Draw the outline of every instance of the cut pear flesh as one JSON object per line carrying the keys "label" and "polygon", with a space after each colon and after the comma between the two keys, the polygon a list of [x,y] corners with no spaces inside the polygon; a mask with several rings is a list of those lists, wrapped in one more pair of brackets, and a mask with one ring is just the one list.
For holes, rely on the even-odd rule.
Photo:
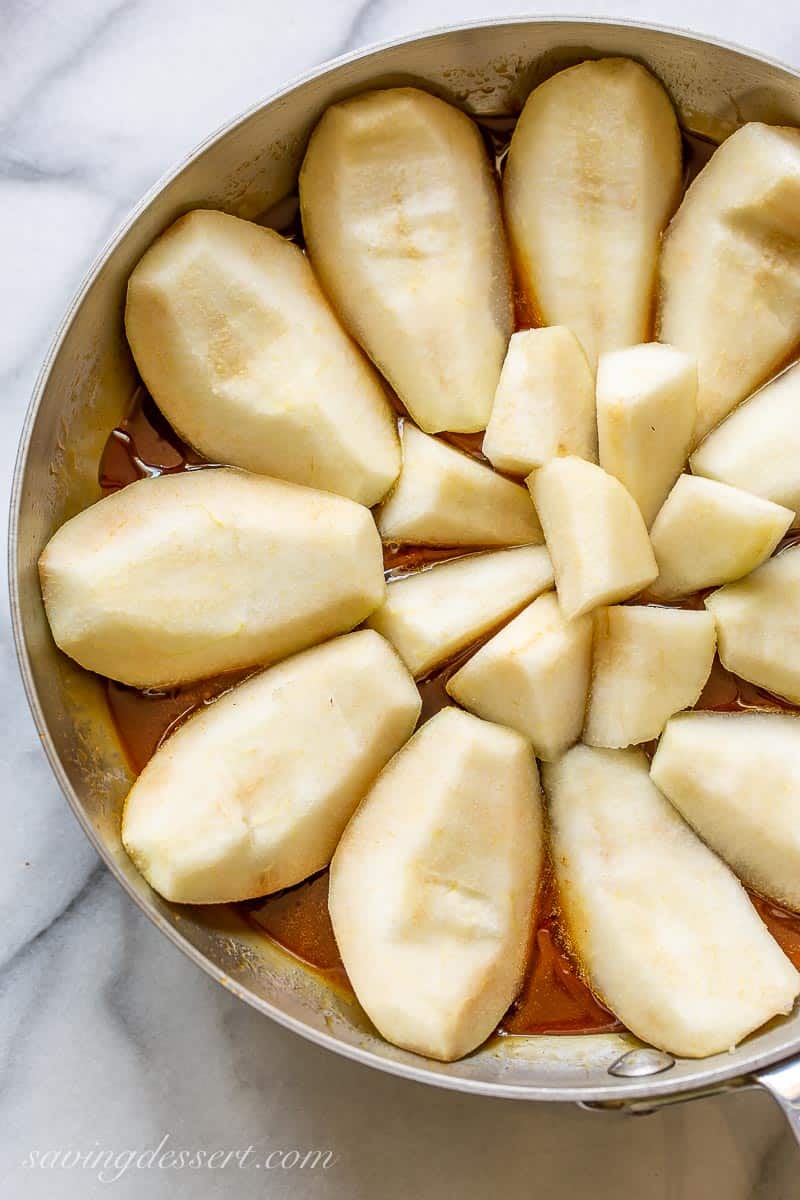
{"label": "cut pear flesh", "polygon": [[383,602],[385,591],[380,540],[369,510],[342,497],[231,469],[207,469],[140,480],[88,508],[63,525],[46,546],[39,563],[44,604],[56,644],[83,667],[135,687],[163,687],[257,664],[266,664],[330,636],[353,628]]}
{"label": "cut pear flesh", "polygon": [[646,341],[649,333],[656,266],[661,232],[678,204],[681,184],[681,143],[675,114],[663,86],[644,67],[628,59],[613,58],[584,62],[558,73],[537,87],[528,98],[513,134],[503,181],[507,226],[523,289],[545,324],[567,325],[578,336],[593,369],[601,353]]}
{"label": "cut pear flesh", "polygon": [[537,599],[483,646],[447,681],[446,690],[457,703],[481,717],[515,729],[530,739],[538,758],[551,761],[558,757],[579,738],[583,724],[590,676],[592,648],[592,618],[587,616],[565,621],[554,593],[547,593]]}
{"label": "cut pear flesh", "polygon": [[462,111],[414,87],[364,93],[330,106],[313,133],[300,174],[299,186],[303,228],[314,269],[347,327],[384,374],[417,423],[427,432],[480,430],[486,427],[512,327],[511,279],[495,180],[478,128]]}
{"label": "cut pear flesh", "polygon": [[543,773],[548,798],[553,856],[563,912],[572,946],[594,991],[634,1034],[666,1052],[692,1058],[725,1052],[777,1014],[789,1013],[800,988],[800,976],[769,934],[735,875],[700,841],[650,780],[646,756],[638,750],[603,750],[578,745]]}
{"label": "cut pear flesh", "polygon": [[122,827],[123,845],[156,891],[173,902],[211,904],[253,898],[294,885],[328,864],[348,819],[382,768],[411,735],[422,705],[416,687],[392,648],[374,632],[362,629],[304,652],[242,683],[191,718],[159,748],[134,785],[126,801]]}
{"label": "cut pear flesh", "polygon": [[795,715],[759,712],[725,713],[698,712],[681,714],[668,722],[651,766],[651,778],[706,843],[722,857],[745,883],[780,903],[800,911],[800,719]]}
{"label": "cut pear flesh", "polygon": [[601,605],[613,603],[636,594],[656,578],[657,568],[644,522],[637,504],[621,483],[598,466],[573,456],[554,459],[533,473],[527,480],[552,559],[559,601],[565,618],[571,619]]}
{"label": "cut pear flesh", "polygon": [[554,457],[570,454],[597,462],[597,435],[593,376],[577,338],[565,327],[554,326],[517,332],[512,336],[502,370],[490,418],[483,441],[483,452],[498,470],[523,476]]}
{"label": "cut pear flesh", "polygon": [[125,317],[127,337],[143,379],[163,413],[182,437],[209,459],[341,494],[373,506],[388,490],[400,470],[400,453],[393,414],[379,377],[339,325],[301,250],[274,232],[220,212],[199,209],[180,218],[149,249],[130,276]]}
{"label": "cut pear flesh", "polygon": [[630,348],[601,355],[598,367],[596,399],[600,465],[622,483],[638,503],[646,525],[650,527],[670,490],[684,468],[691,445],[696,419],[697,369],[693,358],[676,349],[656,343],[648,343]]}
{"label": "cut pear flesh", "polygon": [[746,578],[720,588],[704,601],[716,622],[720,660],[728,670],[746,680],[800,705],[800,546],[792,546],[766,562]]}
{"label": "cut pear flesh", "polygon": [[544,547],[519,547],[463,557],[430,567],[390,583],[385,603],[370,616],[368,624],[392,642],[416,679],[423,676],[501,622],[553,584],[553,573],[549,555]]}
{"label": "cut pear flesh", "polygon": [[800,514],[800,362],[779,376],[732,412],[701,444],[690,459],[693,473],[738,487],[795,511],[795,525]]}
{"label": "cut pear flesh", "polygon": [[348,825],[331,864],[329,906],[337,944],[358,1000],[384,1037],[399,1046],[446,1062],[469,1053],[490,1035],[517,994],[522,981],[543,856],[542,809],[535,759],[527,741],[515,732],[447,708],[427,722],[387,766]]}
{"label": "cut pear flesh", "polygon": [[793,522],[793,511],[731,486],[697,476],[681,475],[658,515],[651,530],[651,542],[659,568],[659,576],[650,589],[652,595],[661,598],[673,598],[738,579],[755,569],[773,552]]}
{"label": "cut pear flesh", "polygon": [[659,736],[667,721],[673,714],[696,703],[710,674],[716,647],[714,619],[707,612],[668,609],[650,606],[617,606],[595,612],[594,649],[591,690],[583,738],[590,745],[613,748],[621,748],[649,741]]}
{"label": "cut pear flesh", "polygon": [[666,234],[660,262],[660,301],[657,316],[657,337],[694,355],[698,364],[698,419],[695,437],[698,442],[739,403],[780,366],[800,340],[800,130],[750,123],[739,129],[722,144],[690,186]]}
{"label": "cut pear flesh", "polygon": [[488,467],[449,445],[416,429],[410,422],[405,422],[402,435],[403,465],[399,480],[377,515],[377,525],[384,541],[441,546],[478,545],[482,546],[528,544],[543,541],[542,533],[529,493],[525,488],[498,475]]}

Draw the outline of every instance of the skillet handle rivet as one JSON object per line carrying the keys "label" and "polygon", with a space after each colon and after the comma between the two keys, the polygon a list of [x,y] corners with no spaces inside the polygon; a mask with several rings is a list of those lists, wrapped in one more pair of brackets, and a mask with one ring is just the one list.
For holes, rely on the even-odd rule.
{"label": "skillet handle rivet", "polygon": [[632,1050],[617,1058],[608,1069],[608,1073],[613,1076],[625,1078],[633,1078],[658,1074],[670,1069],[675,1065],[675,1059],[668,1053],[652,1048],[645,1047]]}

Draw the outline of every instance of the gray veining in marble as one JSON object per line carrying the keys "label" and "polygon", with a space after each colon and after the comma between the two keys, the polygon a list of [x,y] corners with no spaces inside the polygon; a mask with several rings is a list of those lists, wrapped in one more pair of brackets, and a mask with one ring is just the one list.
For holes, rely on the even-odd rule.
{"label": "gray veining in marble", "polygon": [[[800,1157],[767,1097],[747,1092],[637,1118],[480,1099],[437,1091],[378,1074],[325,1053],[247,1009],[184,959],[146,922],[96,860],[50,776],[23,700],[4,609],[0,626],[2,837],[0,844],[0,1195],[31,1200],[111,1194],[135,1198],[240,1196],[369,1198],[522,1196],[652,1200],[787,1200],[800,1192]],[[169,164],[225,119],[318,62],[363,44],[458,20],[529,12],[534,5],[513,0],[106,0],[1,0],[0,21],[0,487],[5,507],[22,413],[47,344],[84,269],[129,207]],[[792,0],[752,1],[581,0],[581,11],[692,27],[800,63],[800,23]],[[24,1168],[31,1151],[144,1151],[166,1138],[173,1149],[235,1150],[332,1149],[336,1160],[327,1170],[236,1168],[213,1170],[130,1169],[115,1183],[101,1181],[91,1169]],[[547,10],[569,12],[569,6],[550,0]]]}

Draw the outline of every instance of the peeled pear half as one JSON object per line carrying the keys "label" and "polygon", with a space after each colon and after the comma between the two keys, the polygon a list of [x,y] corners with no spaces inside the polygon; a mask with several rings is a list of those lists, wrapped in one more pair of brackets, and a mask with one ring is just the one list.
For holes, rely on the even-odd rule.
{"label": "peeled pear half", "polygon": [[621,483],[598,466],[573,456],[554,459],[531,474],[526,481],[531,491],[553,564],[559,601],[565,618],[572,619],[602,605],[613,603],[636,594],[656,578],[657,568],[642,515],[634,499]]}
{"label": "peeled pear half", "polygon": [[303,229],[314,268],[345,325],[385,375],[413,417],[425,432],[482,430],[486,427],[512,327],[511,280],[495,179],[477,126],[459,109],[421,90],[404,87],[368,92],[330,106],[315,129],[300,172],[299,187]]}
{"label": "peeled pear half", "polygon": [[800,362],[783,373],[738,407],[706,437],[690,459],[693,473],[743,489],[768,500],[794,510],[796,525],[800,516]]}
{"label": "peeled pear half", "polygon": [[399,480],[375,518],[383,540],[438,546],[476,545],[481,546],[527,544],[543,541],[543,536],[529,493],[524,487],[498,475],[488,467],[442,441],[421,432],[406,420],[402,429],[403,465]]}
{"label": "peeled pear half", "polygon": [[400,470],[400,454],[394,417],[380,379],[338,323],[301,249],[270,230],[217,211],[195,210],[180,218],[149,248],[129,279],[125,316],[126,331],[139,371],[162,412],[182,437],[209,459],[347,496],[369,506],[383,498]]}
{"label": "peeled pear half", "polygon": [[253,898],[293,885],[327,865],[348,819],[383,766],[411,735],[422,705],[415,684],[391,647],[373,631],[361,630],[312,648],[238,685],[185,723],[158,749],[130,791],[123,814],[122,839],[127,851],[156,891],[171,901],[182,903],[221,903]]}
{"label": "peeled pear half", "polygon": [[520,331],[512,335],[482,446],[483,452],[497,469],[511,474],[524,475],[554,457],[573,454],[591,461],[597,461],[597,426],[595,412],[594,380],[585,355],[575,335],[565,327],[554,326]]}
{"label": "peeled pear half", "polygon": [[553,585],[553,570],[547,550],[541,545],[469,555],[429,567],[391,582],[385,602],[370,617],[368,623],[393,644],[415,678],[421,677],[450,658]]}
{"label": "peeled pear half", "polygon": [[381,604],[385,596],[380,540],[369,510],[343,497],[231,469],[213,468],[140,480],[84,510],[58,529],[38,560],[43,597],[54,639],[60,648],[82,666],[134,687],[163,687],[249,666],[267,664],[318,641],[353,628]]}
{"label": "peeled pear half", "polygon": [[800,718],[794,715],[763,712],[712,713],[696,712],[680,714],[668,723],[651,766],[651,778],[706,843],[722,857],[747,884],[780,903],[800,911]]}
{"label": "peeled pear half", "polygon": [[652,342],[602,355],[598,364],[596,398],[600,466],[619,480],[637,501],[646,525],[650,527],[674,483],[684,468],[691,445],[696,418],[697,369],[693,358],[671,347]]}
{"label": "peeled pear half", "polygon": [[402,1047],[447,1062],[458,1058],[480,1045],[498,1024],[521,986],[543,855],[542,809],[535,759],[527,741],[518,734],[454,709],[444,709],[425,724],[385,768],[347,827],[331,863],[329,907],[338,948],[359,1001],[384,1038]]}
{"label": "peeled pear half", "polygon": [[680,475],[651,528],[651,542],[659,568],[659,576],[650,589],[652,595],[661,598],[673,598],[741,578],[759,566],[775,549],[793,522],[794,511],[737,488],[698,476]]}
{"label": "peeled pear half", "polygon": [[728,670],[746,680],[800,705],[800,545],[795,545],[768,560],[753,573],[712,593],[704,602],[716,621],[720,660]]}
{"label": "peeled pear half", "polygon": [[538,758],[553,761],[579,738],[584,720],[591,668],[592,646],[592,617],[587,615],[567,622],[562,615],[555,593],[549,592],[539,597],[474,654],[447,682],[446,691],[457,703],[481,717],[515,729],[530,739]]}
{"label": "peeled pear half", "polygon": [[631,1031],[645,1041],[672,1054],[696,1058],[726,1051],[775,1015],[789,1013],[800,988],[800,976],[768,932],[734,874],[697,837],[650,780],[646,755],[638,750],[607,750],[576,746],[557,763],[544,768],[544,785],[548,796],[553,857],[563,913],[573,948],[593,990]]}
{"label": "peeled pear half", "polygon": [[545,325],[565,325],[577,335],[593,369],[601,353],[648,340],[660,234],[679,202],[681,183],[681,143],[677,122],[669,97],[659,81],[641,65],[623,57],[578,63],[540,84],[528,98],[513,134],[503,181],[507,226],[522,286]]}
{"label": "peeled pear half", "polygon": [[666,234],[661,258],[657,338],[695,355],[698,366],[698,419],[694,440],[698,442],[738,404],[779,367],[800,341],[800,130],[752,122],[737,130],[720,146],[690,186]]}
{"label": "peeled pear half", "polygon": [[594,644],[591,691],[582,740],[591,745],[612,748],[621,748],[649,741],[659,736],[667,721],[674,713],[697,702],[710,673],[716,649],[715,623],[708,612],[628,605],[601,609],[594,613]]}

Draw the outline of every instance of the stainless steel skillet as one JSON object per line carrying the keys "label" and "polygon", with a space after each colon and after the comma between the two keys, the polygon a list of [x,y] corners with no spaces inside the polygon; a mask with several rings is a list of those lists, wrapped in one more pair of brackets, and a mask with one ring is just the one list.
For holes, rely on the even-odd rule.
{"label": "stainless steel skillet", "polygon": [[716,42],[639,24],[541,18],[490,22],[444,30],[353,55],[316,70],[222,128],[145,196],[97,259],[72,303],[39,375],[21,438],[10,515],[10,579],[12,616],[23,681],[43,745],[59,783],[84,830],[120,883],[162,932],[214,978],[260,1011],[321,1045],[369,1065],[425,1083],[499,1097],[618,1106],[632,1112],[733,1087],[764,1086],[777,1098],[800,1140],[800,1012],[772,1024],[731,1052],[698,1062],[636,1051],[636,1040],[618,1035],[496,1040],[461,1062],[442,1065],[397,1049],[381,1040],[359,1011],[278,949],[259,942],[228,910],[198,910],[169,905],[152,892],[119,845],[119,810],[130,780],[97,680],[75,667],[55,649],[44,618],[35,563],[46,540],[64,519],[98,498],[97,467],[103,442],[123,413],[133,386],[133,367],[123,334],[122,311],[125,286],[130,270],[154,237],[180,213],[198,205],[218,207],[248,218],[262,213],[291,192],[308,134],[324,108],[335,99],[368,87],[416,81],[477,114],[513,114],[536,82],[562,66],[589,56],[629,55],[647,64],[668,86],[686,129],[719,139],[748,119],[800,125],[800,72]]}

